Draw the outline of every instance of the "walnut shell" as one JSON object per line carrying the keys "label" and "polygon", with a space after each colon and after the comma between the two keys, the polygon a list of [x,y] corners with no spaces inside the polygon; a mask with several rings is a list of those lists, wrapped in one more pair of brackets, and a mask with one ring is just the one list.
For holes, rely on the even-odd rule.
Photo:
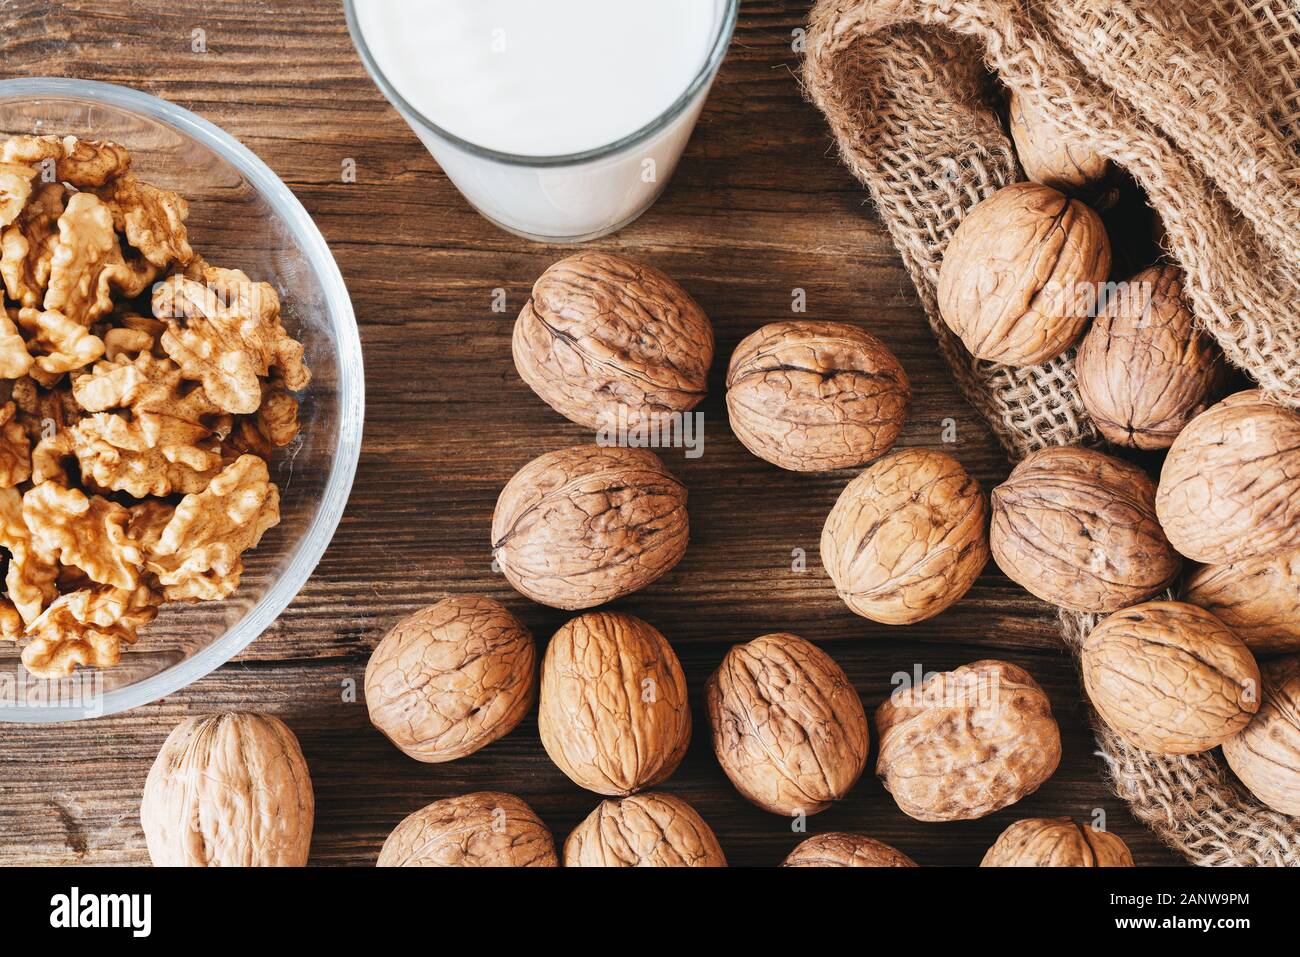
{"label": "walnut shell", "polygon": [[564,863],[566,867],[726,867],[725,856],[711,828],[687,802],[670,794],[649,793],[603,802],[575,828],[564,844]]}
{"label": "walnut shell", "polygon": [[914,867],[919,866],[911,858],[890,846],[865,836],[851,833],[832,832],[811,837],[800,843],[785,859],[782,866],[787,867]]}
{"label": "walnut shell", "polygon": [[679,285],[659,270],[605,252],[583,251],[551,265],[538,280],[514,327],[512,349],[518,374],[548,404],[571,421],[590,428],[637,427],[644,417],[686,412],[704,399],[714,347],[713,329],[705,313]]}
{"label": "walnut shell", "polygon": [[945,453],[922,449],[906,449],[889,454],[863,471],[846,486],[826,519],[820,542],[821,560],[839,595],[854,613],[886,624],[908,624],[931,618],[957,602],[975,582],[990,557],[987,534],[988,508],[983,491],[958,461]]}
{"label": "walnut shell", "polygon": [[1260,671],[1248,648],[1208,611],[1182,602],[1152,601],[1129,608],[1102,619],[1083,642],[1081,659],[1085,688],[1095,709],[1110,728],[1138,748],[1161,754],[1190,754],[1212,749],[1245,727],[1259,707]]}
{"label": "walnut shell", "polygon": [[732,430],[750,452],[782,468],[797,471],[820,471],[857,466],[880,457],[895,443],[902,428],[911,395],[910,384],[899,362],[880,339],[850,324],[819,321],[790,321],[767,324],[741,341],[732,356],[727,377],[727,408]]}
{"label": "walnut shell", "polygon": [[690,740],[691,720],[686,681],[678,659],[663,635],[645,621],[617,612],[592,612],[577,617],[560,628],[551,639],[543,659],[538,724],[542,744],[554,763],[578,785],[603,795],[625,795],[656,785],[670,776],[682,760]]}
{"label": "walnut shell", "polygon": [[1017,367],[1035,365],[1059,356],[1078,340],[1095,305],[1098,290],[1108,277],[1111,261],[1110,244],[1100,218],[1091,208],[1049,187],[1031,183],[1015,183],[1000,190],[976,206],[961,223],[948,244],[940,270],[937,294],[941,317],[975,357]]}
{"label": "walnut shell", "polygon": [[795,635],[778,632],[732,647],[705,685],[716,758],[738,791],[758,807],[781,815],[812,814],[825,809],[849,792],[865,769],[869,748],[869,729],[859,697],[838,664],[816,646]]}
{"label": "walnut shell", "polygon": [[1117,445],[1143,449],[1168,448],[1187,423],[1208,406],[1210,395],[1225,378],[1225,365],[1216,344],[1196,328],[1194,318],[1183,296],[1183,272],[1178,266],[1166,265],[1143,270],[1120,286],[1093,323],[1078,350],[1075,366],[1080,399],[1103,435]]}
{"label": "walnut shell", "polygon": [[1060,733],[1046,694],[1026,671],[1010,663],[983,659],[950,672],[931,675],[918,686],[899,689],[877,709],[875,717],[880,744],[876,772],[903,812],[922,822],[977,819],[1010,805],[1036,790],[1056,771],[1061,755]]}
{"label": "walnut shell", "polygon": [[1201,563],[1225,564],[1246,558],[1274,556],[1300,548],[1300,414],[1268,402],[1259,391],[1252,390],[1232,395],[1195,418],[1179,435],[1169,450],[1161,474],[1155,508],[1168,539],[1180,553]]}
{"label": "walnut shell", "polygon": [[1134,867],[1131,854],[1125,842],[1114,834],[1076,823],[1067,818],[1033,818],[1018,820],[1005,829],[983,858],[980,867]]}
{"label": "walnut shell", "polygon": [[1207,609],[1218,618],[1255,653],[1274,653],[1300,650],[1300,550],[1275,556],[1245,558],[1228,564],[1199,566],[1188,578],[1184,586],[1183,600]]}
{"label": "walnut shell", "polygon": [[476,792],[434,802],[411,814],[401,821],[385,841],[376,863],[380,867],[554,867],[558,865],[553,838],[546,826],[530,807],[516,796],[498,792]]}
{"label": "walnut shell", "polygon": [[1300,655],[1270,662],[1262,670],[1262,691],[1259,709],[1244,729],[1223,743],[1223,754],[1232,770],[1261,802],[1281,813],[1300,817]]}
{"label": "walnut shell", "polygon": [[1079,612],[1112,612],[1149,598],[1168,587],[1178,573],[1181,562],[1162,532],[1154,507],[1155,485],[1141,468],[1096,451],[1078,447],[1049,447],[1027,455],[991,494],[992,514],[990,544],[994,559],[1005,574],[1040,599]]}
{"label": "walnut shell", "polygon": [[400,621],[375,648],[365,671],[365,696],[371,722],[408,756],[431,764],[465,757],[510,732],[531,708],[535,695],[536,652],[532,636],[506,608],[489,598],[473,595],[451,596]]}
{"label": "walnut shell", "polygon": [[150,858],[155,866],[304,866],[308,858],[314,819],[314,794],[307,765],[294,733],[277,717],[244,712],[232,712],[185,719],[169,734],[146,778],[140,814]]}
{"label": "walnut shell", "polygon": [[543,454],[525,465],[504,487],[493,514],[492,539],[495,559],[509,582],[523,595],[552,607],[573,610],[594,606],[636,591],[661,577],[681,559],[688,542],[687,490],[652,452],[640,449],[586,445]]}
{"label": "walnut shell", "polygon": [[1110,172],[1110,161],[1086,144],[1066,141],[1049,121],[1020,94],[1013,91],[1009,100],[1009,125],[1017,155],[1028,180],[1068,193],[1079,192],[1102,182]]}

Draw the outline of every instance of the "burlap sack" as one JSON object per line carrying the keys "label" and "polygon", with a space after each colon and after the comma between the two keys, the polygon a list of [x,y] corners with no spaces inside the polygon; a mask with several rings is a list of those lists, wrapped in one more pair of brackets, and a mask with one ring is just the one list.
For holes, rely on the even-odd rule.
{"label": "burlap sack", "polygon": [[[870,191],[914,281],[934,333],[961,388],[1014,457],[1049,444],[1093,443],[1098,437],[1076,395],[1072,354],[1033,369],[1015,370],[973,360],[937,315],[935,291],[943,249],[965,213],[998,188],[1022,178],[1011,144],[991,103],[997,94],[988,71],[1051,116],[1062,138],[1088,143],[1126,169],[1143,188],[1166,226],[1166,250],[1187,272],[1186,290],[1198,319],[1234,362],[1285,404],[1300,406],[1300,4],[1295,0],[818,0],[808,29],[804,77],[809,94],[829,120],[845,162]],[[1094,722],[1115,790],[1162,839],[1197,864],[1300,864],[1300,820],[1269,811],[1238,784],[1216,753],[1185,757],[1154,756],[1126,744]],[[1075,651],[1094,620],[1062,611],[1063,636]]]}

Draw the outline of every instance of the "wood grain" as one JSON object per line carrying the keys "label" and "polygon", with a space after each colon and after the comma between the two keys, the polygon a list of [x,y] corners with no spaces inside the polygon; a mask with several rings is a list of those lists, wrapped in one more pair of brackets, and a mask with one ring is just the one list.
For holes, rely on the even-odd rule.
{"label": "wood grain", "polygon": [[[280,714],[298,734],[312,769],[319,804],[312,863],[369,865],[395,822],[430,800],[470,790],[507,789],[529,801],[561,838],[598,802],[550,765],[531,718],[512,735],[461,762],[427,767],[404,757],[370,726],[358,690],[369,651],[396,619],[451,592],[478,591],[503,600],[544,640],[566,617],[521,599],[492,570],[487,535],[496,495],[517,468],[544,451],[590,439],[536,398],[513,372],[510,327],[536,275],[568,250],[527,243],[495,229],[471,210],[368,78],[354,53],[337,2],[220,0],[191,11],[161,0],[59,2],[0,2],[0,69],[7,75],[71,75],[134,86],[196,111],[241,139],[280,175],[311,212],[343,269],[359,321],[368,381],[365,443],[353,495],[337,535],[311,581],[276,624],[241,656],[183,691],[127,714],[74,725],[0,728],[0,863],[148,863],[137,810],[145,774],[165,735],[184,714],[248,707]],[[689,486],[693,537],[686,559],[667,578],[615,606],[650,620],[675,643],[691,685],[697,734],[685,762],[664,787],[692,802],[713,826],[733,864],[776,864],[803,835],[740,799],[712,758],[701,692],[728,645],[772,631],[789,630],[822,643],[847,671],[870,711],[886,696],[894,674],[948,668],[983,657],[1002,657],[1026,667],[1047,688],[1062,726],[1066,756],[1053,780],[1020,805],[980,821],[938,825],[910,821],[869,774],[843,803],[807,822],[810,830],[857,830],[896,845],[923,864],[975,864],[1005,825],[1022,816],[1103,814],[1143,865],[1176,861],[1107,789],[1053,612],[989,568],[963,602],[930,622],[894,629],[856,618],[839,602],[816,557],[822,520],[852,472],[807,476],[781,472],[749,455],[730,434],[721,397],[725,358],[740,339],[763,323],[790,317],[794,289],[806,291],[809,317],[858,322],[883,338],[903,362],[917,394],[901,444],[946,448],[988,487],[1006,475],[1007,463],[973,411],[961,401],[936,352],[906,273],[861,190],[837,161],[822,118],[801,97],[790,39],[807,14],[806,2],[743,2],[739,29],[686,156],[661,201],[631,228],[593,245],[644,259],[676,277],[710,313],[719,339],[700,459],[670,449],[664,460]],[[496,287],[508,293],[507,314],[491,311]],[[194,29],[205,30],[207,53],[190,49]],[[342,181],[345,159],[356,161],[357,182]],[[942,442],[950,419],[957,441]]]}

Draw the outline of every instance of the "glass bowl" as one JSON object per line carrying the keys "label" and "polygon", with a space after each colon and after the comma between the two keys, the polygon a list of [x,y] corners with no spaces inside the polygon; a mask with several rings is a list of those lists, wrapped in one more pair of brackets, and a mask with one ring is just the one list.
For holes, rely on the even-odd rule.
{"label": "glass bowl", "polygon": [[244,559],[246,569],[236,594],[222,602],[165,605],[134,646],[124,648],[118,667],[80,670],[64,679],[38,679],[21,667],[18,645],[0,640],[0,721],[39,722],[65,721],[124,711],[176,691],[228,661],[269,627],[306,582],[333,536],[351,488],[361,444],[364,398],[362,357],[355,319],[344,281],[324,239],[298,200],[270,169],[234,138],[191,112],[152,96],[111,84],[71,79],[26,78],[0,81],[0,139],[16,133],[52,133],[118,141],[132,153],[132,168],[146,182],[177,191],[189,201],[188,235],[196,252],[213,265],[244,270],[253,280],[269,282],[279,290],[286,329],[303,342],[313,381],[300,397],[301,432],[293,444],[278,451],[270,470],[281,493],[281,520]]}

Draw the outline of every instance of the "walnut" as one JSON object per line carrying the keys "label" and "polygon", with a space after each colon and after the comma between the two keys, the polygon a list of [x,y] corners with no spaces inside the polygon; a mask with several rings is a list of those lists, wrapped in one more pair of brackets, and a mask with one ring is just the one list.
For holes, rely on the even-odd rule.
{"label": "walnut", "polygon": [[1261,393],[1253,390],[1234,394],[1193,419],[1173,442],[1161,472],[1155,510],[1171,544],[1185,556],[1206,564],[1226,564],[1246,558],[1274,556],[1300,548],[1300,414],[1271,403]]}
{"label": "walnut", "polygon": [[31,476],[31,444],[26,432],[22,426],[16,419],[17,405],[11,401],[0,406],[0,487],[12,487],[26,481]]}
{"label": "walnut", "polygon": [[845,487],[824,524],[820,545],[821,559],[841,598],[859,615],[888,624],[907,624],[931,618],[958,601],[972,585],[989,560],[987,533],[988,507],[982,490],[957,461],[944,453],[921,449],[906,449],[889,454],[863,471]]}
{"label": "walnut", "polygon": [[141,437],[138,427],[126,417],[108,413],[99,413],[82,418],[76,425],[43,439],[33,452],[33,467],[36,480],[67,481],[62,462],[71,456],[77,460],[83,482],[103,490],[123,491],[137,498],[153,495],[190,494],[205,490],[222,465],[220,442],[151,447]]}
{"label": "walnut", "polygon": [[565,867],[726,867],[725,856],[711,828],[688,803],[670,794],[652,793],[604,801],[576,827],[563,845]]}
{"label": "walnut", "polygon": [[37,170],[27,164],[6,162],[0,157],[0,228],[7,227],[17,219],[28,202],[33,190],[33,182],[37,175]]}
{"label": "walnut", "polygon": [[60,183],[48,183],[39,188],[12,224],[0,231],[0,276],[9,297],[23,307],[36,308],[43,300],[50,275],[55,243],[59,235],[58,222],[65,209],[66,190]]}
{"label": "walnut", "polygon": [[157,276],[157,270],[145,261],[125,261],[114,226],[111,210],[92,193],[81,192],[71,196],[58,222],[59,235],[51,244],[50,273],[43,306],[45,312],[57,312],[84,326],[88,326],[113,309],[112,296],[114,289],[127,299],[143,294]]}
{"label": "walnut", "polygon": [[109,205],[114,217],[115,229],[125,234],[127,241],[151,264],[161,269],[177,264],[184,266],[195,257],[188,242],[185,221],[188,216],[188,203],[176,193],[141,182],[128,172],[97,192],[100,198]]}
{"label": "walnut", "polygon": [[1103,435],[1117,445],[1143,449],[1168,448],[1185,425],[1209,405],[1209,395],[1225,377],[1226,367],[1214,342],[1195,327],[1194,318],[1182,295],[1183,273],[1178,267],[1166,265],[1146,269],[1119,286],[1082,341],[1077,354],[1076,371],[1080,399]]}
{"label": "walnut", "polygon": [[477,792],[435,802],[413,813],[400,822],[384,843],[376,863],[381,867],[558,867],[553,838],[545,825],[526,803],[513,795],[497,792]]}
{"label": "walnut", "polygon": [[1256,654],[1300,651],[1300,551],[1291,551],[1277,556],[1245,558],[1228,564],[1200,566],[1186,579],[1182,599],[1206,609],[1218,618]]}
{"label": "walnut", "polygon": [[153,315],[168,322],[160,342],[169,356],[180,366],[186,378],[202,382],[209,397],[224,411],[239,414],[256,413],[261,401],[261,378],[277,368],[288,389],[296,391],[306,388],[311,376],[303,361],[303,346],[286,333],[280,318],[280,301],[272,285],[253,282],[241,271],[203,267],[203,283],[177,273],[155,287],[153,295]]}
{"label": "walnut", "polygon": [[46,677],[61,677],[70,674],[76,666],[109,668],[119,662],[121,646],[135,643],[139,627],[155,619],[161,597],[146,585],[130,589],[102,586],[83,588],[60,595],[28,626],[26,633],[31,640],[23,647],[22,658],[25,667],[34,674]]}
{"label": "walnut", "polygon": [[937,294],[941,317],[975,357],[1017,367],[1039,364],[1060,355],[1079,338],[1094,308],[1099,287],[1107,280],[1111,261],[1110,246],[1102,222],[1093,210],[1049,187],[1031,183],[1016,183],[1000,190],[971,210],[950,240],[941,266]]}
{"label": "walnut", "polygon": [[509,733],[531,708],[535,695],[536,651],[532,636],[506,608],[489,598],[471,595],[449,597],[398,622],[374,650],[366,667],[365,696],[371,722],[400,749],[415,760],[437,763],[464,757]]}
{"label": "walnut", "polygon": [[1065,141],[1047,118],[1020,94],[1013,91],[1009,99],[1010,129],[1018,157],[1029,180],[1068,193],[1086,190],[1102,182],[1110,172],[1110,161],[1086,144]]}
{"label": "walnut", "polygon": [[56,585],[58,566],[55,557],[45,553],[33,544],[30,530],[23,516],[23,496],[16,487],[0,488],[0,545],[10,553],[5,583],[8,597],[23,621],[29,624],[38,618],[46,605],[59,595]]}
{"label": "walnut", "polygon": [[1015,664],[984,659],[951,671],[928,676],[920,686],[900,688],[876,710],[875,721],[880,742],[876,772],[903,812],[916,819],[926,821],[968,820],[981,817],[1015,803],[1038,788],[1056,771],[1061,755],[1060,734],[1046,695],[1030,675]]}
{"label": "walnut", "polygon": [[691,722],[686,681],[677,657],[663,635],[641,619],[615,612],[591,612],[570,620],[552,636],[542,663],[538,726],[543,747],[556,765],[578,785],[604,795],[625,795],[656,785],[672,774],[683,758],[690,740]]}
{"label": "walnut", "polygon": [[645,427],[653,417],[686,413],[704,398],[714,346],[713,330],[707,317],[686,291],[661,271],[609,253],[586,251],[567,257],[548,268],[537,281],[514,327],[512,349],[519,376],[550,406],[570,420],[590,428]]}
{"label": "walnut", "polygon": [[0,302],[0,379],[16,380],[28,376],[34,362],[25,342],[7,309]]}
{"label": "walnut", "polygon": [[1155,485],[1139,467],[1093,450],[1076,447],[1051,447],[1031,453],[1015,467],[1006,481],[992,490],[991,551],[1003,573],[1039,598],[1078,612],[1112,612],[1151,597],[1170,585],[1182,564],[1162,532],[1154,507]]}
{"label": "walnut", "polygon": [[29,353],[33,354],[35,368],[30,370],[33,376],[37,370],[55,376],[66,372],[79,369],[99,359],[104,353],[104,342],[80,324],[57,311],[22,308],[18,314],[18,326],[24,335]]}
{"label": "walnut", "polygon": [[818,321],[790,321],[767,324],[741,341],[732,356],[727,376],[727,408],[733,432],[752,453],[786,470],[821,471],[862,465],[883,455],[898,438],[911,396],[910,383],[894,355],[878,338],[850,324]]}
{"label": "walnut", "polygon": [[175,512],[146,557],[148,569],[156,576],[168,600],[216,600],[230,596],[238,586],[243,570],[242,553],[257,546],[266,531],[280,522],[278,486],[271,482],[265,461],[253,455],[243,455],[225,467],[202,492],[186,495],[176,507]]}
{"label": "walnut", "polygon": [[1300,657],[1293,656],[1270,663],[1264,667],[1262,675],[1262,694],[1259,710],[1244,729],[1223,743],[1223,754],[1232,770],[1260,801],[1282,814],[1300,816]]}
{"label": "walnut", "polygon": [[859,834],[832,832],[808,838],[798,845],[785,859],[782,866],[787,867],[914,867],[919,866],[911,858],[888,845]]}
{"label": "walnut", "polygon": [[684,555],[689,535],[686,487],[668,472],[658,457],[647,450],[587,445],[547,453],[529,462],[507,483],[496,503],[492,526],[492,546],[495,559],[508,581],[525,596],[552,607],[574,610],[601,604],[643,588],[669,571]]}
{"label": "walnut", "polygon": [[740,793],[762,809],[787,816],[818,813],[848,794],[865,769],[869,747],[869,729],[859,697],[838,664],[816,646],[795,635],[778,632],[731,648],[705,686],[715,753],[722,768]]}
{"label": "walnut", "polygon": [[123,441],[113,442],[117,447],[137,451],[158,448],[171,460],[178,457],[178,449],[190,447],[214,434],[213,422],[222,412],[207,396],[202,387],[183,382],[180,368],[169,359],[160,359],[145,351],[133,357],[121,356],[116,360],[100,361],[88,372],[73,381],[73,397],[84,410],[94,413],[116,410],[129,410],[129,417],[115,415],[116,433]]}
{"label": "walnut", "polygon": [[252,713],[226,713],[185,719],[169,734],[147,777],[140,814],[150,858],[155,866],[303,866],[307,862],[314,820],[314,794],[308,768],[296,736],[280,719]]}
{"label": "walnut", "polygon": [[81,569],[93,581],[129,591],[137,586],[144,557],[137,543],[129,537],[126,529],[131,515],[122,505],[97,495],[88,498],[79,488],[64,488],[53,482],[44,482],[30,489],[23,497],[22,513],[36,548],[44,554],[56,556],[61,564]]}
{"label": "walnut", "polygon": [[50,161],[54,161],[54,178],[82,189],[97,187],[126,172],[130,164],[130,156],[126,149],[115,143],[104,140],[81,140],[74,136],[40,135],[18,135],[10,138],[0,146],[0,163],[19,163],[35,166]]}
{"label": "walnut", "polygon": [[1085,688],[1094,707],[1109,727],[1131,744],[1159,754],[1191,754],[1211,749],[1245,727],[1259,707],[1260,671],[1248,648],[1208,611],[1184,602],[1153,601],[1131,607],[1104,618],[1084,640],[1081,659]]}
{"label": "walnut", "polygon": [[1003,831],[981,862],[981,867],[1133,867],[1133,861],[1127,845],[1116,835],[1088,826],[1077,824],[1067,818],[1030,818],[1016,821]]}

